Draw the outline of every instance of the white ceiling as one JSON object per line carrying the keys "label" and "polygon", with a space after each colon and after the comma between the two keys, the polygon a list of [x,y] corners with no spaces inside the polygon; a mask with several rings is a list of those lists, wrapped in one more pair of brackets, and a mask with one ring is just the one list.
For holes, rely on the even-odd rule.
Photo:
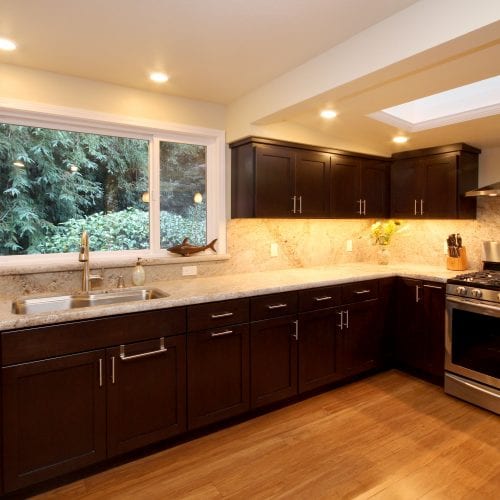
{"label": "white ceiling", "polygon": [[[228,103],[257,87],[415,2],[416,0],[78,0],[0,0],[0,35],[18,41],[18,51],[0,54],[0,62],[30,67],[65,74],[218,103]],[[165,71],[171,78],[168,84],[159,86],[147,81],[149,71]]]}
{"label": "white ceiling", "polygon": [[[18,51],[0,54],[0,62],[216,103],[229,104],[310,60],[368,28],[418,2],[414,0],[41,0],[0,0],[0,36],[12,38],[18,43]],[[370,82],[363,86],[358,80],[283,110],[282,116],[275,115],[275,123],[283,121],[308,130],[325,139],[322,144],[384,154],[403,149],[412,149],[456,142],[467,142],[478,147],[500,147],[500,116],[487,117],[412,134],[410,143],[401,147],[391,143],[390,138],[398,132],[398,128],[367,118],[368,114],[421,97],[500,74],[500,22],[495,41],[490,32],[488,44],[464,47],[463,52],[431,64],[424,61],[425,55],[418,61],[402,61],[408,69],[396,78],[390,75],[393,68],[370,75]],[[326,103],[332,104],[339,112],[338,118],[330,122],[319,119],[318,110]],[[166,71],[171,80],[161,87],[146,78],[150,71]],[[451,14],[443,23],[454,22]]]}

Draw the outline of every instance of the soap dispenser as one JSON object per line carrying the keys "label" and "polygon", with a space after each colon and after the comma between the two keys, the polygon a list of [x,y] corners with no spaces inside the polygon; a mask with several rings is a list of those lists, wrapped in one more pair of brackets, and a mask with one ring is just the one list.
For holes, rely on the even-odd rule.
{"label": "soap dispenser", "polygon": [[141,264],[141,258],[138,258],[135,266],[132,273],[132,281],[134,285],[139,286],[143,285],[145,282],[145,272],[144,268]]}

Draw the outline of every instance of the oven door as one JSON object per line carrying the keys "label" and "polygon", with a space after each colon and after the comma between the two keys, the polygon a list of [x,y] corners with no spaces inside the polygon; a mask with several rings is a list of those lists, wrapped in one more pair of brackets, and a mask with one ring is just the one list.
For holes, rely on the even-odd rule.
{"label": "oven door", "polygon": [[451,372],[500,390],[500,304],[486,303],[447,295],[446,304],[445,370]]}

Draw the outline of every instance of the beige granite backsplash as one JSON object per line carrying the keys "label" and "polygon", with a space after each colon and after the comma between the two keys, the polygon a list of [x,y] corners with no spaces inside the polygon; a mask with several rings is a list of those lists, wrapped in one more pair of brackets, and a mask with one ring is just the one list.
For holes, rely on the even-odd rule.
{"label": "beige granite backsplash", "polygon": [[[227,260],[204,262],[193,262],[186,258],[186,262],[164,265],[146,265],[146,283],[180,278],[182,265],[197,264],[199,276],[212,276],[239,273],[330,265],[360,262],[377,263],[377,250],[370,237],[370,226],[374,220],[296,219],[232,219],[227,226],[228,253],[232,256]],[[437,265],[445,267],[444,243],[449,233],[460,233],[467,250],[470,269],[481,268],[481,245],[484,240],[500,240],[500,198],[480,199],[478,201],[478,220],[403,220],[404,230],[394,236],[389,248],[391,262]],[[81,271],[64,271],[0,276],[0,296],[14,296],[37,293],[69,292],[80,288]],[[124,274],[127,285],[131,283],[132,267],[104,269],[104,287],[115,287],[119,275]],[[278,244],[278,257],[270,257],[271,242]],[[352,240],[353,252],[346,251],[346,240]]]}

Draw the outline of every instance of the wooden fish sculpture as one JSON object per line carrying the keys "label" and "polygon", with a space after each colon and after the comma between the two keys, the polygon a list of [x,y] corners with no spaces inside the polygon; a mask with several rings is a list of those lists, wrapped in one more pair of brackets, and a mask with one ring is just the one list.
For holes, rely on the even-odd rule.
{"label": "wooden fish sculpture", "polygon": [[215,239],[208,244],[204,246],[200,246],[192,245],[189,241],[187,237],[180,244],[166,249],[170,252],[182,255],[183,256],[189,256],[196,253],[203,251],[209,248],[215,252],[216,252],[214,245],[218,239]]}

